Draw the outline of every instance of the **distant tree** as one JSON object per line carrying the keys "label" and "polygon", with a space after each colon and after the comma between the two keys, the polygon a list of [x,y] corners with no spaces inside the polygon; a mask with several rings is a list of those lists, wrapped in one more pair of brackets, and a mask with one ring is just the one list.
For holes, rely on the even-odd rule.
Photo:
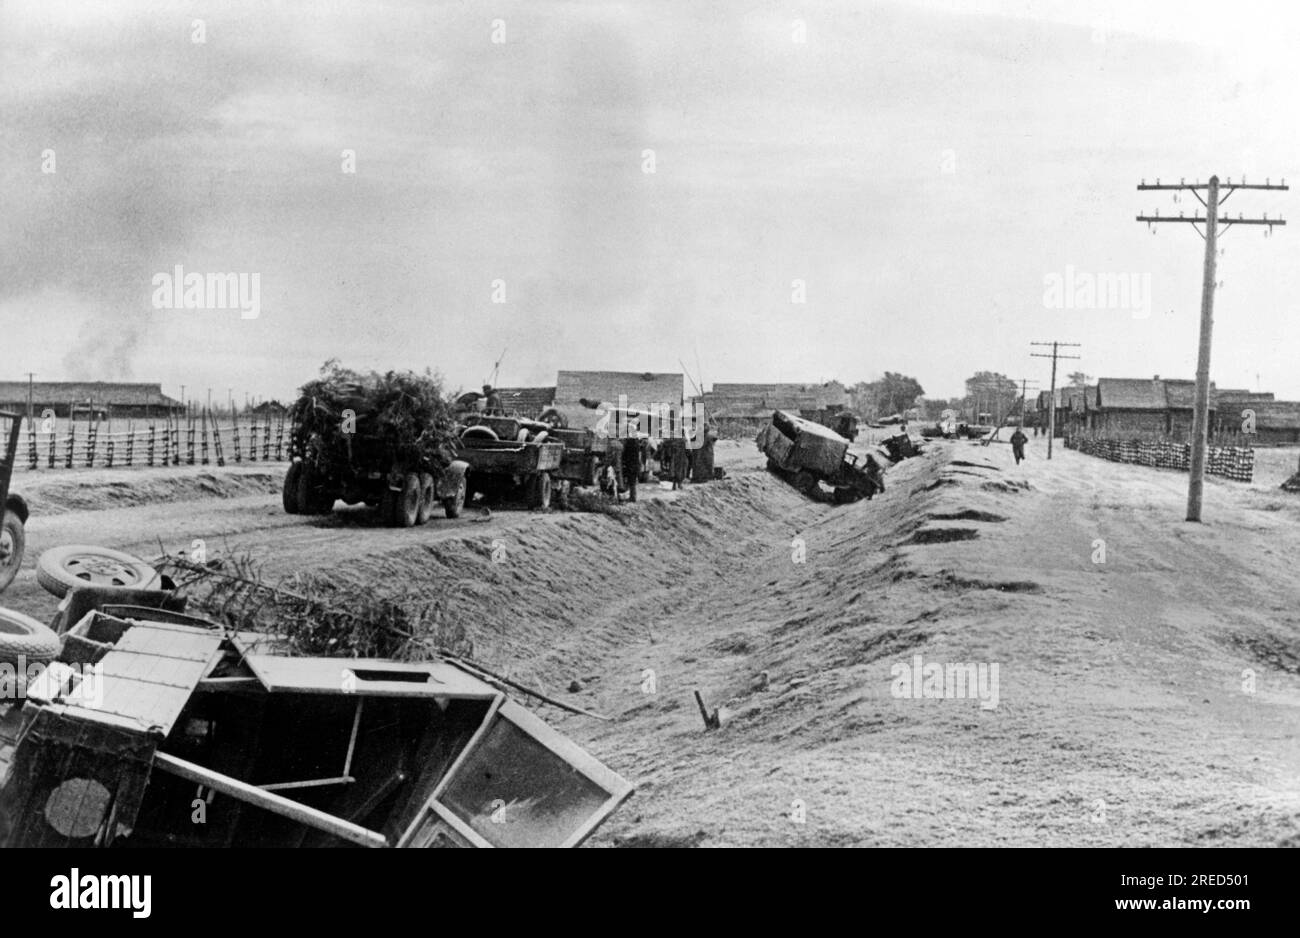
{"label": "distant tree", "polygon": [[923,396],[924,390],[916,379],[898,373],[886,372],[878,383],[878,406],[887,414],[900,413],[915,406],[917,399]]}
{"label": "distant tree", "polygon": [[971,420],[977,421],[979,413],[989,413],[994,421],[1000,422],[1003,415],[1014,412],[1017,408],[1020,395],[1020,385],[1003,374],[986,371],[979,371],[965,382],[967,394],[965,408]]}
{"label": "distant tree", "polygon": [[1086,387],[1093,381],[1093,377],[1081,372],[1074,372],[1067,376],[1067,383],[1069,387],[1081,388]]}

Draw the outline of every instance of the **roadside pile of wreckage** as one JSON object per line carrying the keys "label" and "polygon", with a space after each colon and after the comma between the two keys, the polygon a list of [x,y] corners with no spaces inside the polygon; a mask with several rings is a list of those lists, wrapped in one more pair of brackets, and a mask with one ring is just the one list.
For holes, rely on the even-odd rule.
{"label": "roadside pile of wreckage", "polygon": [[[884,475],[887,468],[906,458],[921,455],[923,443],[903,432],[883,440],[874,451],[860,456],[849,452],[850,441],[822,424],[779,410],[774,412],[771,423],[762,428],[756,438],[756,446],[767,458],[768,469],[811,499],[843,504],[869,499],[885,490]],[[830,487],[829,494],[822,488],[823,484]]]}
{"label": "roadside pile of wreckage", "polygon": [[303,655],[305,631],[246,630],[232,623],[266,621],[286,598],[299,616],[338,625],[357,614],[324,607],[316,600],[182,559],[168,558],[154,566],[117,551],[75,544],[45,552],[38,563],[38,580],[63,599],[49,626],[15,612],[0,609],[0,683],[11,681],[0,701],[0,847],[45,846],[577,846],[632,794],[632,785],[508,696],[507,689],[528,690],[458,655],[415,654],[413,659]]}

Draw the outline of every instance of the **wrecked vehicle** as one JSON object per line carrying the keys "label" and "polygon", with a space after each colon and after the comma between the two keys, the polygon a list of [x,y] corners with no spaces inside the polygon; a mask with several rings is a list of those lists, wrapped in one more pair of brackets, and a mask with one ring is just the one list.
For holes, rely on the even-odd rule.
{"label": "wrecked vehicle", "polygon": [[884,491],[884,467],[870,454],[860,458],[848,452],[849,442],[825,426],[782,411],[774,411],[771,423],[761,430],[755,440],[759,450],[767,456],[769,470],[783,478],[802,493],[812,498],[822,498],[821,482],[832,487],[832,499],[836,504],[850,503]]}
{"label": "wrecked vehicle", "polygon": [[9,420],[8,431],[5,435],[3,452],[0,463],[0,591],[4,590],[14,579],[21,565],[25,548],[25,523],[29,515],[27,503],[22,497],[9,491],[16,462],[21,423],[20,414],[0,410],[0,418]]}
{"label": "wrecked vehicle", "polygon": [[88,610],[63,635],[59,657],[26,686],[19,702],[0,704],[0,846],[350,846],[383,847],[474,846],[578,846],[633,792],[630,784],[520,705],[469,663],[448,660],[410,661],[285,656],[271,635],[231,631],[174,609],[175,597],[158,591],[152,606],[124,605],[91,589],[71,592]]}

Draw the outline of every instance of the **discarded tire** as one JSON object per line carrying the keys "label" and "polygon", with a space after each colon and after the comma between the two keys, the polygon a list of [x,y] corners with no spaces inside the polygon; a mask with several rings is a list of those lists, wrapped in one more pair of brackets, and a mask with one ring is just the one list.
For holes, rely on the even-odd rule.
{"label": "discarded tire", "polygon": [[0,608],[0,661],[16,663],[20,661],[30,662],[47,662],[57,657],[61,648],[61,640],[51,629],[33,618],[11,610]]}
{"label": "discarded tire", "polygon": [[108,591],[160,591],[162,587],[160,575],[152,566],[127,553],[95,545],[67,545],[49,549],[42,553],[37,564],[37,578],[40,585],[55,596],[63,597],[73,588],[92,586]]}
{"label": "discarded tire", "polygon": [[545,410],[539,415],[538,421],[549,424],[553,427],[564,429],[568,427],[568,420],[556,408],[552,407]]}
{"label": "discarded tire", "polygon": [[465,429],[461,434],[461,439],[479,439],[495,441],[499,439],[497,433],[489,427],[483,426],[473,426]]}
{"label": "discarded tire", "polygon": [[291,514],[300,514],[298,499],[298,487],[304,464],[300,462],[293,462],[287,470],[283,485],[282,496],[283,507],[285,512]]}
{"label": "discarded tire", "polygon": [[25,528],[19,515],[6,509],[0,529],[0,591],[4,590],[14,579],[21,565],[25,549]]}

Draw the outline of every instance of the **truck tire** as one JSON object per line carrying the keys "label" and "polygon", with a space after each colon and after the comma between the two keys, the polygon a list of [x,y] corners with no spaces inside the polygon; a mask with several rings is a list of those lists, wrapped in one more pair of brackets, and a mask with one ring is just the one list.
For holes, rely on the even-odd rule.
{"label": "truck tire", "polygon": [[467,495],[467,483],[465,475],[461,475],[458,481],[457,487],[453,495],[443,500],[446,517],[452,519],[460,517]]}
{"label": "truck tire", "polygon": [[308,463],[301,463],[303,467],[298,477],[298,498],[297,502],[299,513],[313,515],[331,513],[335,499],[333,494],[323,491],[318,485],[317,474]]}
{"label": "truck tire", "polygon": [[4,590],[14,579],[21,565],[25,548],[25,529],[21,517],[13,510],[5,510],[0,528],[0,591]]}
{"label": "truck tire", "polygon": [[564,429],[568,427],[567,419],[553,406],[542,411],[538,418],[539,422],[547,423],[556,428]]}
{"label": "truck tire", "polygon": [[549,472],[537,472],[530,481],[530,494],[529,503],[532,508],[546,511],[550,506],[552,491],[552,481]]}
{"label": "truck tire", "polygon": [[471,426],[462,431],[460,437],[462,440],[469,439],[480,439],[494,441],[499,439],[497,433],[489,427],[483,426]]}
{"label": "truck tire", "polygon": [[161,578],[155,569],[132,555],[108,548],[90,545],[67,545],[48,549],[40,555],[37,565],[37,578],[40,585],[54,596],[63,597],[73,588],[93,586],[101,590],[129,592],[150,591],[162,591]]}
{"label": "truck tire", "polygon": [[11,610],[0,608],[0,660],[16,664],[21,661],[30,662],[47,662],[56,658],[61,651],[61,640],[51,629],[33,618]]}
{"label": "truck tire", "polygon": [[416,525],[423,525],[431,518],[434,508],[437,503],[435,481],[433,475],[429,473],[419,473],[420,498],[416,521]]}
{"label": "truck tire", "polygon": [[395,513],[395,522],[397,526],[407,528],[413,527],[417,522],[421,499],[421,487],[419,474],[413,473],[406,473],[404,480],[403,488],[397,499]]}
{"label": "truck tire", "polygon": [[303,467],[301,462],[295,461],[289,466],[284,479],[282,493],[282,499],[284,511],[289,514],[297,514],[301,512],[298,501],[298,486]]}

